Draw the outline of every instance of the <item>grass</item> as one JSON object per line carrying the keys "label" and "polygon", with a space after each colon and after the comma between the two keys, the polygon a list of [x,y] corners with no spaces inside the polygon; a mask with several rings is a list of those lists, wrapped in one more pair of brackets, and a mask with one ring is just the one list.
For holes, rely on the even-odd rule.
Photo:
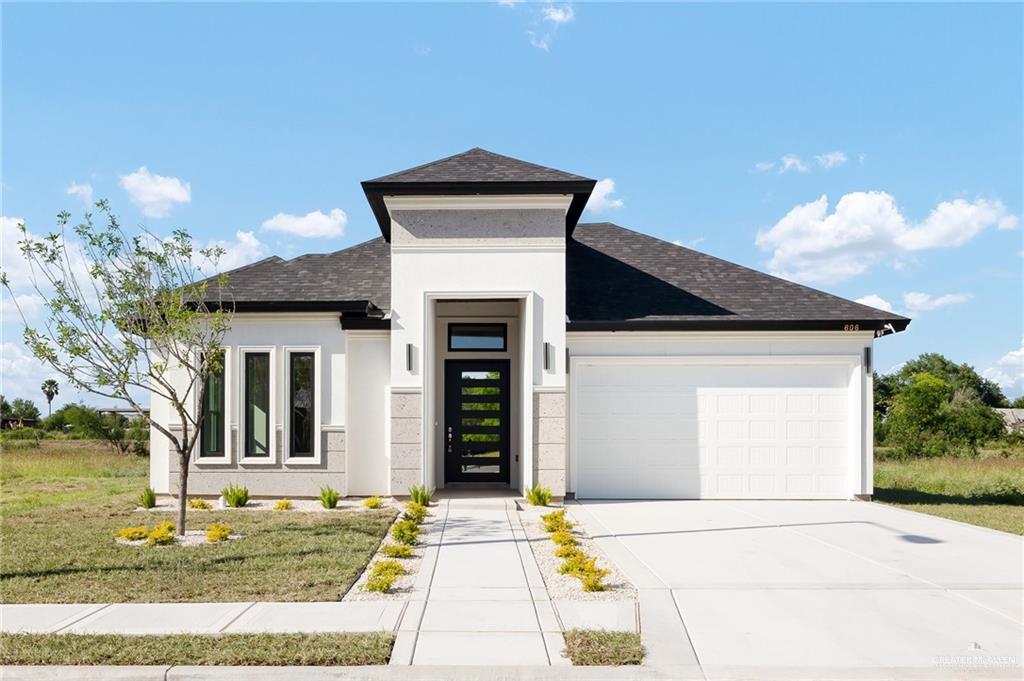
{"label": "grass", "polygon": [[564,633],[565,654],[576,666],[609,666],[638,665],[642,663],[644,653],[640,634],[632,632],[572,629]]}
{"label": "grass", "polygon": [[144,635],[0,634],[0,665],[284,665],[319,666],[384,665],[388,663],[394,639],[389,632],[370,633],[171,635]]}
{"label": "grass", "polygon": [[1017,534],[1024,535],[1024,459],[1017,456],[994,456],[983,453],[978,459],[948,458],[931,458],[904,460],[885,459],[875,461],[874,500],[908,509]]}
{"label": "grass", "polygon": [[147,482],[147,460],[118,455],[100,446],[71,445],[2,452],[0,463],[0,601],[10,603],[246,601],[335,601],[351,586],[373,554],[395,516],[394,510],[317,513],[278,513],[235,510],[189,512],[189,528],[206,528],[216,520],[245,535],[243,540],[196,547],[133,547],[114,544],[113,535],[120,528],[175,520],[172,513],[134,510],[138,494]]}

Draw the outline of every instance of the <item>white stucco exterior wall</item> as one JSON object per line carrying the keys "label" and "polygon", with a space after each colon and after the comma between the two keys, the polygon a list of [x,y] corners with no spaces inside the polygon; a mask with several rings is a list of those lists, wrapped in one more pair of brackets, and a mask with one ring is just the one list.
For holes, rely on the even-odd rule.
{"label": "white stucco exterior wall", "polygon": [[[297,496],[317,493],[320,481],[344,491],[344,433],[347,415],[346,376],[348,371],[346,338],[336,313],[287,313],[261,314],[239,313],[234,316],[223,343],[225,348],[225,395],[227,460],[221,463],[195,463],[199,444],[194,451],[190,475],[190,490],[198,494],[212,494],[228,481],[249,486],[252,494],[289,494]],[[289,351],[311,351],[317,355],[316,397],[319,431],[315,435],[317,463],[285,462],[287,399],[287,360]],[[242,410],[243,378],[242,357],[246,350],[271,352],[271,458],[266,462],[240,463],[243,421]],[[178,462],[167,438],[151,427],[150,482],[157,493],[172,493],[176,490]],[[153,417],[174,429],[181,428],[166,399],[153,395],[150,400]],[[185,377],[182,372],[177,383],[180,390],[185,388]]]}
{"label": "white stucco exterior wall", "polygon": [[348,393],[346,428],[347,477],[349,494],[363,496],[389,494],[390,453],[386,436],[386,426],[389,410],[390,333],[377,331],[346,331],[348,356],[347,382],[334,383],[334,390]]}
{"label": "white stucco exterior wall", "polygon": [[[391,377],[392,405],[407,410],[414,404],[419,425],[419,440],[412,436],[416,429],[408,413],[391,417],[393,451],[400,451],[407,462],[410,450],[417,445],[422,457],[418,471],[410,468],[392,472],[392,493],[400,494],[412,483],[434,484],[435,455],[433,451],[434,429],[439,417],[433,405],[433,359],[443,338],[435,338],[433,317],[435,301],[470,299],[504,299],[521,301],[522,365],[523,396],[520,417],[523,474],[519,485],[532,485],[533,469],[528,463],[533,455],[533,391],[539,389],[561,391],[565,390],[565,216],[571,196],[475,196],[471,197],[393,197],[385,200],[392,219]],[[553,364],[544,370],[544,343],[550,344]],[[411,368],[406,354],[410,345],[412,349]]]}

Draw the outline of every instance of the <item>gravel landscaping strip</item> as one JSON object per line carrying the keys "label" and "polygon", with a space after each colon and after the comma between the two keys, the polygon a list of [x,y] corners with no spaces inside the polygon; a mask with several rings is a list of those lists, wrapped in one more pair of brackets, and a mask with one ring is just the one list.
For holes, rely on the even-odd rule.
{"label": "gravel landscaping strip", "polygon": [[[318,499],[288,499],[293,503],[293,508],[285,511],[275,511],[274,506],[281,498],[269,498],[267,499],[250,499],[245,506],[237,508],[219,505],[219,499],[206,499],[213,505],[213,509],[209,510],[188,508],[188,512],[197,514],[210,513],[221,510],[264,511],[285,515],[291,513],[331,513],[356,510],[369,511],[363,504],[364,498],[345,498],[339,499],[336,509],[325,509]],[[176,499],[172,498],[159,498],[155,507],[151,509],[137,507],[135,511],[156,512],[169,512],[176,511],[178,507]],[[395,500],[382,498],[380,509],[402,509],[405,507]]]}
{"label": "gravel landscaping strip", "polygon": [[610,570],[605,581],[606,591],[588,592],[583,590],[580,580],[573,576],[560,574],[557,570],[563,561],[555,555],[556,546],[550,539],[539,516],[559,509],[552,507],[541,507],[525,506],[518,512],[550,597],[553,600],[604,601],[637,600],[637,591],[615,564],[608,560],[592,539],[585,532],[570,510],[565,515],[574,524],[573,533],[581,549],[589,555],[596,557],[598,566]]}
{"label": "gravel landscaping strip", "polygon": [[[206,539],[206,529],[197,529],[195,530],[186,530],[184,536],[175,535],[174,540],[174,546],[191,547],[215,545],[223,542],[211,542]],[[137,540],[132,541],[119,538],[115,538],[115,542],[122,545],[131,546],[147,546],[147,539]],[[232,541],[241,539],[245,536],[241,533],[233,532],[227,537],[226,541]],[[158,545],[150,548],[160,548]]]}
{"label": "gravel landscaping strip", "polygon": [[[400,559],[388,558],[383,552],[384,546],[395,543],[388,532],[363,572],[342,599],[344,601],[392,601],[409,599],[426,550],[426,539],[431,533],[438,519],[436,506],[430,506],[426,517],[420,526],[419,543],[412,547],[412,556]],[[406,570],[406,574],[399,577],[388,592],[367,591],[364,587],[374,564],[381,560],[397,560]],[[402,521],[402,513],[398,514],[395,522]]]}

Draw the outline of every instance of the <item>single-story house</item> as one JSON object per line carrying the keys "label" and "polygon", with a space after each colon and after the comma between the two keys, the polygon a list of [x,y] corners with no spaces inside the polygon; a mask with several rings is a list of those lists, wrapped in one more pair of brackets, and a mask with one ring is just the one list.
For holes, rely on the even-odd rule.
{"label": "single-story house", "polygon": [[[347,495],[406,494],[411,486],[498,485],[522,491],[539,482],[561,498],[850,498],[872,494],[872,351],[874,339],[905,329],[910,320],[608,223],[580,223],[595,180],[476,149],[362,183],[382,236],[336,252],[284,259],[274,256],[228,273],[235,312],[222,375],[211,377],[205,431],[190,464],[190,493],[215,495],[229,482],[246,485],[254,496],[314,497],[327,484]],[[152,431],[151,484],[160,493],[175,493],[178,463],[164,436]],[[167,403],[153,396],[152,414],[175,429]]]}

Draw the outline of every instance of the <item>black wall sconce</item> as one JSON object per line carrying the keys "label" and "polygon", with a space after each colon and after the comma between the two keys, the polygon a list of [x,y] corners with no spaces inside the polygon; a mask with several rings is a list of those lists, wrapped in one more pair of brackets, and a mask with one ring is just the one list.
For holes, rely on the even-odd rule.
{"label": "black wall sconce", "polygon": [[407,343],[406,348],[406,365],[407,371],[412,372],[413,370],[413,360],[414,362],[413,354],[414,352],[412,343]]}
{"label": "black wall sconce", "polygon": [[548,371],[552,370],[553,361],[553,348],[551,344],[547,342],[544,342],[543,351],[544,349],[544,370]]}

